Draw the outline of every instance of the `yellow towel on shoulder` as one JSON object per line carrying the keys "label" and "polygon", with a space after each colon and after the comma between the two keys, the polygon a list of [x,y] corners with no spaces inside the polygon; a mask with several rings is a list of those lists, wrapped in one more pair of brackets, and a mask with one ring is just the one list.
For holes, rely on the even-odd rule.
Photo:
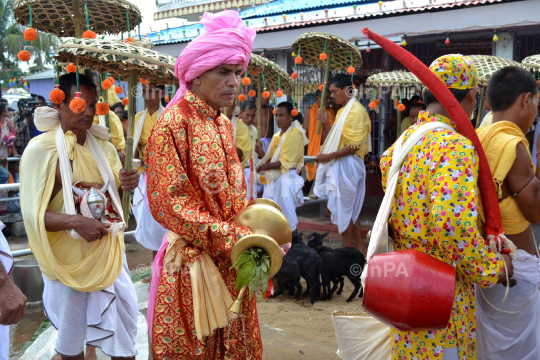
{"label": "yellow towel on shoulder", "polygon": [[[502,185],[516,158],[516,147],[520,142],[529,151],[529,144],[520,128],[513,123],[506,121],[499,121],[489,126],[483,127],[476,130],[487,158],[498,195],[499,201],[502,197]],[[506,234],[517,234],[526,230],[530,223],[526,220],[513,197],[509,196],[499,203],[503,226]],[[532,169],[535,168],[529,154]]]}

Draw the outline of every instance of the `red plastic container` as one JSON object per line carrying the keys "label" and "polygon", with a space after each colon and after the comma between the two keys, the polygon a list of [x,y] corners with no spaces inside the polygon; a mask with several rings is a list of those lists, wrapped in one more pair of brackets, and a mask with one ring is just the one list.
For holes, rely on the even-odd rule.
{"label": "red plastic container", "polygon": [[399,331],[417,331],[442,329],[446,327],[450,318],[454,299],[456,274],[454,267],[420,251],[412,250],[402,250],[376,255],[370,259],[364,290],[363,305],[367,313],[388,325]]}

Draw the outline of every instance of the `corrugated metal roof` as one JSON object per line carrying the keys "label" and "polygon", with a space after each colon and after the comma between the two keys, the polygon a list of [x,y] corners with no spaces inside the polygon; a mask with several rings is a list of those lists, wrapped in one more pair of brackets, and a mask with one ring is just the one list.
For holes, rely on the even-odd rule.
{"label": "corrugated metal roof", "polygon": [[413,8],[405,8],[381,12],[379,13],[369,13],[338,17],[333,17],[311,20],[303,22],[294,22],[260,28],[257,28],[257,32],[266,32],[286,29],[328,23],[336,23],[343,22],[371,17],[384,17],[399,14],[411,13],[453,8],[480,5],[510,1],[511,0],[473,0],[465,2],[459,3],[436,4]]}
{"label": "corrugated metal roof", "polygon": [[36,73],[35,73],[26,77],[24,77],[24,80],[29,80],[48,79],[53,78],[55,77],[55,73],[54,69],[49,69]]}
{"label": "corrugated metal roof", "polygon": [[[268,15],[261,17],[246,19],[246,24],[251,27],[255,28],[258,33],[274,31],[278,31],[290,28],[306,27],[328,23],[336,23],[345,22],[369,18],[387,17],[402,14],[423,12],[497,3],[508,2],[513,0],[473,0],[469,1],[437,3],[413,7],[403,7],[401,1],[393,1],[384,3],[382,10],[377,3],[366,3],[354,8],[351,5],[332,8],[327,13],[324,8],[303,12],[299,11],[286,14],[285,19],[280,11],[280,15]],[[200,24],[194,24],[181,27],[170,29],[160,31],[161,36],[157,36],[157,33],[149,34],[148,35],[155,45],[160,45],[187,42],[204,33],[204,27]],[[423,1],[427,4],[427,0]]]}
{"label": "corrugated metal roof", "polygon": [[267,4],[244,10],[240,12],[240,17],[244,19],[249,19],[253,17],[268,16],[268,15],[288,13],[307,9],[322,8],[326,7],[331,8],[338,5],[364,3],[375,3],[379,0],[304,0],[300,1],[296,0],[278,0]]}

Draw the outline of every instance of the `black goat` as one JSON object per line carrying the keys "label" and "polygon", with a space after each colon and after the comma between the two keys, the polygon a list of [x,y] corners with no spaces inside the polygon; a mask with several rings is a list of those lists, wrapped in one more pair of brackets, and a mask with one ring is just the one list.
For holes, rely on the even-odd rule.
{"label": "black goat", "polygon": [[298,263],[302,277],[307,281],[307,287],[306,292],[302,295],[306,296],[311,293],[311,304],[314,304],[318,300],[320,293],[320,287],[321,285],[320,280],[323,264],[322,260],[315,250],[305,245],[302,238],[303,232],[299,232],[294,231],[292,237],[292,244],[290,249],[286,254],[290,256]]}
{"label": "black goat", "polygon": [[[348,247],[333,249],[321,245],[324,235],[314,233],[310,235],[311,239],[308,243],[310,247],[314,247],[323,261],[323,270],[322,274],[323,288],[323,295],[330,299],[336,287],[336,285],[330,290],[330,281],[335,278],[346,276],[351,282],[355,288],[353,292],[346,302],[350,302],[356,295],[360,291],[359,297],[362,297],[363,293],[361,286],[360,278],[362,270],[365,264],[365,259],[359,250]],[[330,291],[326,294],[326,289]]]}
{"label": "black goat", "polygon": [[287,253],[283,258],[283,262],[280,269],[273,278],[277,284],[278,288],[275,292],[272,297],[276,297],[282,294],[286,288],[289,288],[289,295],[294,295],[295,288],[297,290],[294,298],[299,299],[302,291],[302,287],[300,283],[300,279],[301,275],[300,269],[296,261]]}
{"label": "black goat", "polygon": [[[323,277],[322,285],[323,287],[323,296],[321,300],[331,299],[331,297],[336,290],[339,284],[339,288],[336,295],[340,295],[342,293],[344,285],[344,280],[343,276],[336,276],[329,279],[333,284],[332,289],[326,287],[326,284]],[[322,234],[314,232],[308,236],[308,246],[316,250],[318,254],[322,251],[333,251],[334,249],[329,247],[323,246],[323,239],[327,237],[330,233],[330,229],[326,233]],[[325,272],[324,267],[324,261],[323,263],[323,270],[322,274],[326,273]],[[326,290],[328,290],[328,295],[326,295]]]}

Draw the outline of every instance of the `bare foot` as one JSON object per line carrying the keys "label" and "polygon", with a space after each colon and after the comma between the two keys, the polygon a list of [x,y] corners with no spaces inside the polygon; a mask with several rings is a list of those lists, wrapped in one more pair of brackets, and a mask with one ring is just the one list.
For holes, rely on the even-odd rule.
{"label": "bare foot", "polygon": [[97,360],[96,349],[94,346],[88,345],[86,347],[86,353],[84,359],[87,360]]}
{"label": "bare foot", "polygon": [[145,278],[140,282],[145,283],[150,283],[152,279],[152,276],[149,276]]}

